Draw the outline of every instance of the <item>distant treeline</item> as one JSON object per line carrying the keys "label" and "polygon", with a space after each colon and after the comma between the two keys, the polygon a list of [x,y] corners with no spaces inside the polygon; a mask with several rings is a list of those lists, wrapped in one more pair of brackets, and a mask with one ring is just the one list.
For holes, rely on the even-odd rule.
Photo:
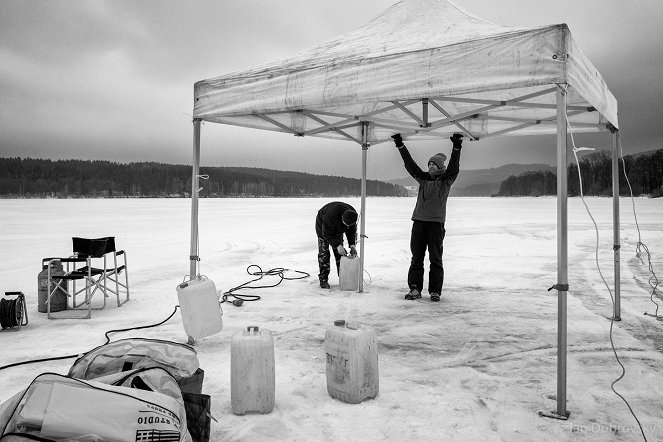
{"label": "distant treeline", "polygon": [[[663,197],[663,148],[655,151],[641,154],[624,156],[623,161],[619,160],[619,184],[621,196],[629,196],[630,192],[624,173],[624,164],[634,196],[648,195],[652,197]],[[589,196],[612,196],[612,161],[611,154],[606,151],[598,151],[585,156],[579,160],[580,171],[582,176],[582,186],[583,194]],[[556,175],[549,171],[529,171],[516,176],[510,176],[500,184],[499,192],[495,196],[533,196],[556,195]],[[568,196],[580,196],[580,189],[577,164],[573,163],[568,165]]]}
{"label": "distant treeline", "polygon": [[[192,167],[183,165],[174,165],[151,162],[139,162],[124,164],[106,161],[62,160],[0,158],[0,197],[29,198],[54,197],[61,198],[98,197],[190,197]],[[200,178],[200,197],[327,197],[360,196],[361,180],[342,177],[316,175],[305,173],[241,167],[200,167],[200,175],[208,175],[207,179]],[[371,196],[407,196],[407,191],[401,186],[368,179],[366,193]]]}

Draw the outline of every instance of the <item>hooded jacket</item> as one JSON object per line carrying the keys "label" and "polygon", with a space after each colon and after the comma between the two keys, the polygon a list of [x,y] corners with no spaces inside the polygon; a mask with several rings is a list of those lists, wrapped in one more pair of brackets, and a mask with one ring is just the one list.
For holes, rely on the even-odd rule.
{"label": "hooded jacket", "polygon": [[316,232],[317,236],[327,241],[332,247],[336,248],[343,243],[342,235],[345,233],[349,245],[356,245],[357,225],[347,226],[342,222],[343,213],[347,210],[351,210],[356,212],[352,206],[346,203],[336,201],[327,204],[318,211],[316,218]]}
{"label": "hooded jacket", "polygon": [[404,162],[405,167],[408,172],[419,184],[417,200],[411,219],[415,221],[440,222],[444,224],[446,217],[446,206],[451,186],[455,180],[459,172],[459,164],[461,147],[453,147],[450,160],[447,168],[443,173],[437,174],[432,174],[421,169],[412,158],[405,145],[398,149]]}

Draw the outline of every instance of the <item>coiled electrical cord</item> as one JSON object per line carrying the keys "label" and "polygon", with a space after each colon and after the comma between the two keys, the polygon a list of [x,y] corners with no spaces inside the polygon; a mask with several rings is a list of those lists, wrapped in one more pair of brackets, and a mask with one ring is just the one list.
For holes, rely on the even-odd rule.
{"label": "coiled electrical cord", "polygon": [[[265,271],[264,272],[260,266],[252,264],[247,267],[246,271],[250,275],[259,277],[253,279],[222,293],[221,302],[232,302],[233,305],[237,306],[241,306],[244,301],[256,301],[262,298],[257,295],[252,295],[233,293],[234,292],[241,289],[250,289],[269,288],[278,286],[285,280],[295,280],[307,278],[311,275],[306,272],[278,267]],[[277,276],[281,279],[274,284],[257,286],[250,286],[248,285],[260,280],[266,276]],[[286,277],[284,274],[289,271],[300,274],[300,276],[290,277]],[[232,300],[227,299],[230,297],[236,298]],[[252,268],[257,268],[257,270],[252,271]]]}
{"label": "coiled electrical cord", "polygon": [[17,296],[13,299],[0,299],[0,327],[1,329],[18,327],[20,330],[20,327],[28,324],[28,318],[24,293],[20,292],[5,292],[5,296]]}
{"label": "coiled electrical cord", "polygon": [[13,299],[4,299],[0,299],[0,326],[2,329],[15,327],[20,325],[22,316],[22,305],[19,298]]}

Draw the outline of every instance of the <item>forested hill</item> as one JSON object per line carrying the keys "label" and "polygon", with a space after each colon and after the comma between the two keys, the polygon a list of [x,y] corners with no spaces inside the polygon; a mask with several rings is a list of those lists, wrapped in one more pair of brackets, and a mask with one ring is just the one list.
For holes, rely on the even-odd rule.
{"label": "forested hill", "polygon": [[[499,190],[501,182],[511,176],[517,176],[522,173],[532,170],[555,170],[554,166],[550,166],[545,164],[509,164],[487,169],[466,170],[461,168],[460,174],[452,186],[450,196],[470,196],[474,197],[483,196],[491,196],[497,193]],[[401,178],[389,180],[387,181],[391,183],[401,185],[409,189],[411,195],[417,195],[418,183],[410,176]]]}
{"label": "forested hill", "polygon": [[[0,197],[34,198],[47,197],[73,198],[84,197],[190,197],[192,167],[184,165],[174,165],[151,162],[139,162],[124,164],[106,161],[62,160],[0,158]],[[305,173],[241,167],[200,167],[200,175],[207,175],[208,179],[200,179],[200,197],[334,197],[357,196],[361,195],[361,180],[343,177],[316,175]],[[401,186],[374,180],[367,180],[367,196],[407,196],[407,191]]]}
{"label": "forested hill", "polygon": [[[648,195],[652,197],[663,197],[663,149],[631,155],[624,156],[623,161],[619,160],[619,191],[621,196],[629,196],[631,191],[624,175],[624,165],[634,196]],[[611,154],[607,151],[597,151],[583,157],[579,161],[583,193],[589,196],[612,196],[612,163]],[[500,184],[499,192],[494,196],[533,196],[556,195],[556,176],[553,172],[540,170],[525,172],[517,176],[510,176]],[[573,196],[580,196],[578,169],[575,162],[568,165],[568,195]]]}

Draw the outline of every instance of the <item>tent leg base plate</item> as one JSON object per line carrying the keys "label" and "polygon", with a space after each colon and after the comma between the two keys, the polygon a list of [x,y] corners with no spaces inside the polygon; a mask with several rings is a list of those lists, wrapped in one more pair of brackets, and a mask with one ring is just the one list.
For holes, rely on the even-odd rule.
{"label": "tent leg base plate", "polygon": [[560,414],[555,411],[545,411],[541,410],[543,411],[538,411],[538,415],[544,417],[546,417],[561,420],[568,420],[569,416],[570,416],[570,412],[566,411],[564,414]]}

